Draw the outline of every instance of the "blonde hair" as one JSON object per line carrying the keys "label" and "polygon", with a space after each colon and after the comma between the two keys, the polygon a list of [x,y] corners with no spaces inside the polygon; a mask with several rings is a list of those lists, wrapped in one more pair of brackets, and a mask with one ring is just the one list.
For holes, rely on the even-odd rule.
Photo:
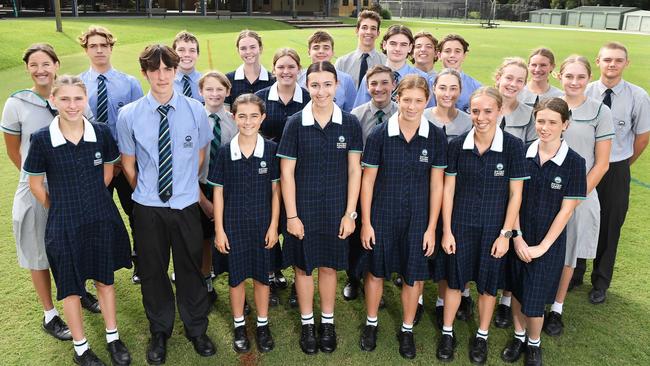
{"label": "blonde hair", "polygon": [[87,48],[88,39],[93,36],[100,36],[104,37],[111,48],[113,47],[117,40],[110,31],[106,28],[101,26],[91,25],[82,35],[78,37],[79,44],[84,48]]}
{"label": "blonde hair", "polygon": [[203,89],[203,86],[207,78],[213,78],[215,79],[221,84],[229,90],[231,90],[232,86],[231,83],[227,77],[222,73],[218,71],[209,71],[203,74],[200,78],[198,82],[199,89]]}
{"label": "blonde hair", "polygon": [[592,73],[591,66],[587,58],[583,56],[579,55],[571,55],[564,60],[560,66],[559,73],[561,76],[563,72],[567,65],[574,63],[576,63],[580,64],[586,68],[589,77],[590,75],[591,77]]}
{"label": "blonde hair", "polygon": [[501,95],[498,90],[494,87],[490,86],[482,86],[473,92],[470,97],[470,105],[473,100],[481,96],[487,96],[495,100],[499,108],[501,108],[503,104],[503,100]]}
{"label": "blonde hair", "polygon": [[300,57],[297,52],[293,49],[289,48],[281,48],[276,51],[273,57],[272,64],[274,68],[276,64],[279,59],[285,56],[287,56],[293,59],[297,64],[299,68],[301,67],[300,62]]}
{"label": "blonde hair", "polygon": [[495,72],[494,76],[494,80],[498,83],[499,78],[503,75],[503,70],[507,67],[512,65],[517,66],[525,70],[525,76],[524,80],[527,80],[528,74],[528,70],[527,65],[524,59],[519,57],[506,57],[500,65]]}
{"label": "blonde hair", "polygon": [[52,95],[55,96],[59,90],[61,88],[65,86],[76,86],[82,89],[85,95],[87,95],[87,90],[85,85],[80,77],[66,74],[58,77],[54,82],[51,92]]}
{"label": "blonde hair", "polygon": [[412,89],[421,89],[424,93],[427,100],[428,100],[430,96],[430,92],[427,80],[423,77],[418,75],[411,74],[404,77],[399,83],[396,90],[396,94],[400,97],[405,90]]}

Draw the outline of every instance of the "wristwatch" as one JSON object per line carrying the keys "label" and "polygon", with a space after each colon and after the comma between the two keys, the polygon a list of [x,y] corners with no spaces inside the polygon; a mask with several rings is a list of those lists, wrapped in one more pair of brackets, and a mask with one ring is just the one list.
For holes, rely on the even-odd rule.
{"label": "wristwatch", "polygon": [[353,220],[356,220],[358,216],[358,213],[354,211],[353,212],[347,213],[346,212],[346,216],[347,216]]}
{"label": "wristwatch", "polygon": [[500,235],[504,237],[509,239],[513,237],[513,231],[509,230],[501,230],[500,233]]}

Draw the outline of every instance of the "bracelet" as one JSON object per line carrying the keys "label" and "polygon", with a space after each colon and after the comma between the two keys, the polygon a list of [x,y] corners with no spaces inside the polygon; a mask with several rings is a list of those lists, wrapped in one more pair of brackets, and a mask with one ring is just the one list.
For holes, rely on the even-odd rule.
{"label": "bracelet", "polygon": [[287,221],[288,220],[294,219],[299,217],[296,215],[292,217],[287,217]]}

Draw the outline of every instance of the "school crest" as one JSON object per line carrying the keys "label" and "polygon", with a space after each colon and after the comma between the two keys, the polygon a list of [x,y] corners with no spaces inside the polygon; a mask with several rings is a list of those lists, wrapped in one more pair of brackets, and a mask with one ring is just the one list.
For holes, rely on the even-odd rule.
{"label": "school crest", "polygon": [[268,173],[268,169],[267,164],[265,161],[261,161],[260,164],[260,168],[259,166],[258,173],[259,175],[266,174]]}
{"label": "school crest", "polygon": [[505,171],[504,170],[504,166],[502,163],[498,163],[496,164],[496,168],[494,171],[494,175],[495,177],[500,176],[504,176]]}
{"label": "school crest", "polygon": [[337,148],[338,149],[345,149],[347,148],[347,144],[344,136],[342,135],[338,137]]}
{"label": "school crest", "polygon": [[428,153],[427,149],[423,149],[419,158],[420,163],[421,162],[428,163],[429,161]]}
{"label": "school crest", "polygon": [[183,143],[183,147],[186,148],[192,148],[193,146],[192,137],[189,135],[188,134],[185,138],[185,142]]}
{"label": "school crest", "polygon": [[560,176],[556,176],[551,184],[551,189],[558,190],[562,189],[562,179]]}
{"label": "school crest", "polygon": [[103,162],[102,156],[101,152],[97,151],[94,156],[95,158],[93,162],[95,167],[96,166],[101,165]]}

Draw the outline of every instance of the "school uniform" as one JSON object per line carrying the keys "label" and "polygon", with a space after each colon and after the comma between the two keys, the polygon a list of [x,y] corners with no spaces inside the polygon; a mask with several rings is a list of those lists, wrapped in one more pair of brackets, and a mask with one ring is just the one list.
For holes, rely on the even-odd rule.
{"label": "school uniform", "polygon": [[[523,238],[529,247],[537,246],[546,236],[565,200],[586,200],[586,173],[584,160],[563,141],[555,156],[540,166],[540,159],[538,153],[539,139],[528,146],[526,154],[527,169],[531,176],[530,180],[525,181],[520,212],[520,221]],[[545,254],[525,264],[512,249],[507,253],[509,270],[508,287],[521,305],[522,313],[528,317],[543,317],[545,304],[553,304],[564,265],[566,250],[566,231],[564,229]]]}
{"label": "school uniform", "polygon": [[451,122],[447,123],[438,120],[436,116],[432,113],[432,108],[426,108],[423,114],[425,118],[426,118],[437,127],[442,129],[446,136],[448,142],[449,142],[458,136],[470,130],[473,126],[472,121],[469,115],[462,111],[457,109],[457,114],[455,118]]}
{"label": "school uniform", "polygon": [[226,76],[231,84],[230,95],[226,97],[225,104],[231,105],[238,96],[243,94],[250,93],[252,94],[258,91],[268,87],[275,83],[275,79],[272,74],[265,69],[264,66],[260,65],[260,72],[256,80],[251,83],[245,76],[244,69],[244,65],[242,64],[234,71],[227,73]]}
{"label": "school uniform", "polygon": [[[133,195],[135,230],[139,237],[139,267],[143,303],[152,334],[164,333],[167,337],[171,336],[175,315],[174,295],[167,273],[170,255],[170,246],[173,253],[177,301],[181,318],[185,326],[185,332],[188,337],[196,337],[205,333],[208,322],[207,318],[208,306],[206,283],[201,270],[203,244],[198,203],[198,187],[199,152],[209,144],[213,137],[205,110],[199,102],[174,92],[167,105],[169,109],[166,113],[168,132],[170,146],[171,174],[165,165],[159,165],[159,156],[160,125],[164,120],[161,110],[165,108],[149,93],[144,97],[124,107],[120,112],[117,125],[119,145],[122,154],[135,157],[137,164],[137,180]],[[171,176],[172,191],[166,188],[162,190],[158,183],[159,179],[167,180]],[[166,175],[161,177],[161,168]]]}
{"label": "school uniform", "polygon": [[[334,101],[343,111],[350,112],[353,108],[357,92],[356,86],[351,76],[344,72],[336,69],[338,85],[335,94]],[[307,89],[306,80],[306,70],[299,75],[298,83],[302,88]]]}
{"label": "school uniform", "polygon": [[[367,71],[376,65],[382,65],[386,63],[386,55],[374,49],[368,52],[364,52],[358,49],[356,50],[337,58],[337,59],[334,65],[337,70],[340,70],[350,75],[354,81],[354,85],[358,88],[360,83]],[[365,63],[367,67],[365,71],[363,71],[362,66]]]}
{"label": "school uniform", "polygon": [[362,130],[362,138],[364,146],[369,135],[376,125],[378,125],[386,121],[398,111],[398,105],[392,100],[388,105],[381,109],[376,106],[372,100],[355,108],[350,113],[357,117]]}
{"label": "school uniform", "polygon": [[181,71],[177,71],[174,81],[174,90],[181,95],[184,95],[192,98],[204,104],[204,98],[200,94],[198,83],[201,77],[201,73],[194,69],[191,73],[187,74],[182,73]]}
{"label": "school uniform", "polygon": [[279,96],[277,82],[272,85],[255,93],[259,97],[266,103],[266,116],[260,128],[260,132],[262,136],[275,142],[279,143],[288,118],[298,112],[302,110],[305,105],[311,100],[308,92],[297,84],[294,90],[294,94],[291,101],[285,105]]}
{"label": "school uniform", "polygon": [[456,103],[456,108],[467,113],[471,112],[470,111],[470,97],[474,91],[482,86],[481,83],[467,74],[459,70],[461,77],[461,87],[462,85],[461,93]]}
{"label": "school uniform", "polygon": [[[618,243],[629,205],[630,185],[631,178],[629,160],[633,154],[634,142],[636,136],[650,131],[650,98],[645,90],[622,79],[609,93],[608,88],[599,80],[589,84],[584,94],[597,100],[606,100],[608,93],[615,133],[612,145],[609,169],[597,187],[601,209],[601,223],[596,257],[594,263],[591,279],[594,288],[606,290],[610,285],[613,275],[613,271]],[[585,265],[579,261],[576,271],[584,273]]]}
{"label": "school uniform", "polygon": [[541,100],[557,97],[561,97],[564,95],[563,91],[553,86],[549,85],[549,89],[542,94],[538,95],[529,90],[528,86],[524,87],[524,89],[519,93],[517,97],[519,102],[525,103],[527,105],[534,108]]}
{"label": "school uniform", "polygon": [[499,236],[505,219],[509,195],[509,183],[513,180],[524,180],[529,179],[526,166],[523,143],[512,135],[497,128],[490,148],[480,155],[474,144],[474,129],[452,140],[448,149],[448,166],[444,174],[456,176],[454,201],[451,227],[456,243],[456,254],[445,254],[446,279],[450,288],[462,290],[467,282],[472,281],[476,282],[478,293],[496,296],[497,290],[504,288],[505,272],[505,258],[494,258],[490,253],[494,242]]}
{"label": "school uniform", "polygon": [[533,108],[523,103],[519,102],[516,109],[512,111],[509,115],[500,115],[497,120],[500,128],[518,138],[525,143],[530,143],[538,138],[535,128],[535,122],[533,116]]}
{"label": "school uniform", "polygon": [[386,122],[375,127],[371,133],[365,146],[362,163],[365,168],[378,168],[377,176],[374,187],[371,211],[371,222],[375,232],[376,242],[372,250],[363,250],[360,267],[362,273],[369,272],[376,277],[389,279],[393,273],[398,273],[410,287],[416,282],[430,279],[428,260],[422,248],[423,237],[429,222],[429,196],[431,173],[432,169],[443,169],[447,167],[446,138],[442,130],[432,125],[426,118],[422,117],[417,132],[410,141],[406,141],[400,130],[397,113]]}
{"label": "school uniform", "polygon": [[[429,86],[429,90],[432,91],[433,89],[433,83],[434,79],[429,78],[429,76],[424,72],[412,66],[407,63],[405,63],[399,70],[393,70],[397,85],[405,76],[413,74],[420,76],[426,79]],[[365,103],[366,103],[372,99],[369,93],[367,83],[365,75],[358,88],[358,91],[354,103],[354,107],[357,107]],[[435,98],[431,98],[428,102],[427,107],[435,106]]]}
{"label": "school uniform", "polygon": [[276,260],[272,249],[265,249],[265,237],[271,221],[272,185],[280,180],[279,159],[275,155],[277,146],[273,141],[264,140],[259,134],[253,154],[247,158],[242,154],[237,134],[230,142],[220,148],[216,161],[211,164],[208,182],[211,186],[222,187],[224,203],[223,224],[230,246],[230,252],[225,255],[219,252],[217,256],[225,257],[225,266],[214,273],[229,272],[229,285],[234,288],[247,278],[251,278],[269,286],[269,273],[274,272],[280,268],[281,263]]}
{"label": "school uniform", "polygon": [[[47,270],[49,266],[44,243],[47,218],[47,211],[36,199],[29,188],[28,177],[21,169],[18,184],[14,197],[12,210],[13,232],[16,244],[16,249],[19,265],[23,268],[34,270]],[[31,143],[31,135],[42,128],[47,127],[58,112],[47,100],[30,90],[21,90],[12,94],[5,103],[0,124],[0,128],[5,134],[20,136],[20,145],[21,167],[24,165]],[[92,120],[92,113],[88,107],[83,114]],[[44,182],[47,188],[47,177]]]}
{"label": "school uniform", "polygon": [[[595,164],[595,146],[598,141],[613,139],[615,134],[610,109],[598,101],[588,97],[583,104],[571,110],[571,118],[568,129],[562,134],[571,149],[575,151],[585,159],[587,174]],[[566,266],[575,267],[577,258],[593,259],[596,254],[600,223],[600,205],[597,190],[595,189],[587,193],[587,199],[576,208],[567,225],[567,248],[565,262]]]}
{"label": "school uniform", "polygon": [[346,211],[348,183],[348,154],[362,152],[361,129],[357,120],[353,115],[343,112],[335,104],[332,118],[324,128],[314,121],[311,102],[301,111],[288,119],[277,154],[279,158],[296,160],[295,176],[297,214],[304,226],[304,239],[300,240],[287,232],[283,232],[284,240],[282,251],[284,267],[296,266],[310,275],[313,269],[320,267],[329,267],[337,270],[348,269],[348,239],[338,239],[338,232],[341,220]]}
{"label": "school uniform", "polygon": [[114,281],[114,270],[131,267],[129,238],[119,213],[110,195],[106,189],[104,179],[104,163],[111,164],[119,160],[118,150],[107,126],[91,123],[84,119],[84,133],[82,138],[76,145],[66,140],[59,126],[59,118],[55,117],[50,126],[35,132],[32,136],[32,143],[22,170],[28,175],[47,175],[50,201],[45,237],[45,248],[57,289],[57,301],[72,295],[86,296],[85,280],[92,279],[111,286]]}

